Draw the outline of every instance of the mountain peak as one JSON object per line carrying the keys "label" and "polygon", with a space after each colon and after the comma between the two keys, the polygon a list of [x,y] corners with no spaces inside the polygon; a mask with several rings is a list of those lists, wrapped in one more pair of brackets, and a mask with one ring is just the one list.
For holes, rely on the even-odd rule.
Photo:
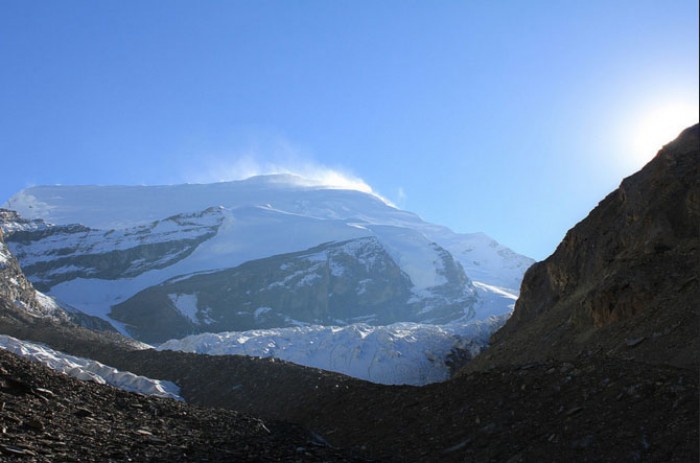
{"label": "mountain peak", "polygon": [[354,181],[339,175],[313,178],[284,173],[250,177],[243,180],[201,184],[184,184],[151,186],[137,185],[75,185],[50,185],[29,187],[12,196],[2,207],[16,211],[25,219],[42,219],[49,223],[63,225],[75,223],[101,229],[124,228],[146,224],[169,216],[202,211],[210,207],[223,206],[230,209],[251,206],[271,206],[277,209],[295,212],[306,204],[324,204],[336,212],[342,209],[348,214],[372,212],[376,215],[397,209],[360,180]]}
{"label": "mountain peak", "polygon": [[[164,332],[141,337],[159,342],[173,336],[207,329],[228,330],[285,326],[295,323],[347,323],[372,319],[381,324],[405,321],[441,323],[458,319],[503,314],[511,309],[523,273],[532,261],[509,250],[482,234],[462,235],[440,226],[424,222],[417,215],[388,206],[373,195],[354,190],[304,185],[307,180],[288,174],[253,177],[242,181],[164,186],[60,186],[27,188],[13,197],[9,205],[20,212],[0,225],[11,233],[8,243],[38,288],[80,309],[108,320],[137,326],[134,316],[145,321],[143,312],[159,313],[159,324]],[[216,286],[227,291],[210,301],[213,291],[199,288],[218,278],[224,280]],[[27,217],[28,225],[41,218],[43,227],[20,226],[18,217]],[[137,303],[145,298],[157,305]],[[176,277],[176,284],[164,284]]]}

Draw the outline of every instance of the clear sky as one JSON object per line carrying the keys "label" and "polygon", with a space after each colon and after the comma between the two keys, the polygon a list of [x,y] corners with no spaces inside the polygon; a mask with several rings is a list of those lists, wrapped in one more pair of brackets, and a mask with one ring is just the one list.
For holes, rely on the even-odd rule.
{"label": "clear sky", "polygon": [[551,254],[565,233],[623,179],[647,162],[662,144],[698,119],[698,0],[537,0],[391,1],[338,0],[62,1],[0,0],[0,204],[24,187],[41,184],[163,184],[237,179],[248,174],[289,170],[316,176],[338,173],[361,180],[399,206],[459,232],[483,231],[520,253],[539,259]]}

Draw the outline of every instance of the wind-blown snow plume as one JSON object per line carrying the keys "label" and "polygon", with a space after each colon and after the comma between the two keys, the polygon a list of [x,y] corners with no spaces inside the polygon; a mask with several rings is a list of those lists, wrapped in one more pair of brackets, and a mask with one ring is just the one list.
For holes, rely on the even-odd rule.
{"label": "wind-blown snow plume", "polygon": [[376,192],[366,181],[342,168],[338,167],[329,167],[308,159],[304,159],[294,151],[286,150],[284,155],[274,157],[282,159],[271,161],[261,161],[257,155],[250,153],[237,156],[233,159],[218,159],[210,161],[208,166],[203,173],[186,176],[188,182],[195,183],[205,183],[244,180],[252,177],[264,175],[287,175],[294,179],[298,186],[307,187],[321,187],[354,190],[371,194],[380,198],[385,202],[393,206],[393,203]]}

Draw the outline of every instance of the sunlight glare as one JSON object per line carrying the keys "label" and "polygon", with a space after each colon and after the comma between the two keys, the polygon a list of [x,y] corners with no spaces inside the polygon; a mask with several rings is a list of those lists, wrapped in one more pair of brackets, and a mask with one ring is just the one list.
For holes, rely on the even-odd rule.
{"label": "sunlight glare", "polygon": [[698,122],[698,103],[677,102],[671,104],[661,105],[644,114],[636,122],[633,134],[632,156],[634,157],[634,162],[645,163],[650,160],[663,146],[676,138],[682,130]]}

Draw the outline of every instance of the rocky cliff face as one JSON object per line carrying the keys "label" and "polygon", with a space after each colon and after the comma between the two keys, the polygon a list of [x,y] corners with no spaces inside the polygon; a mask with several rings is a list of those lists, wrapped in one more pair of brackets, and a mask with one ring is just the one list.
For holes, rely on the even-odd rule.
{"label": "rocky cliff face", "polygon": [[529,269],[524,278],[513,316],[492,339],[493,347],[477,364],[518,363],[553,358],[569,358],[592,351],[654,363],[668,363],[682,366],[697,365],[699,356],[698,329],[700,263],[698,253],[700,238],[700,164],[699,129],[697,125],[686,130],[674,141],[665,146],[641,171],[624,180],[619,188],[606,197],[585,219],[570,230],[553,255]]}
{"label": "rocky cliff face", "polygon": [[[15,212],[0,208],[0,227],[5,230],[9,246],[34,286],[108,322],[115,321],[121,330],[143,341],[156,343],[188,335],[211,331],[233,331],[294,326],[301,324],[345,324],[359,322],[386,324],[402,321],[441,323],[474,317],[479,294],[452,253],[417,231],[394,226],[377,226],[377,232],[353,224],[299,216],[263,207],[248,207],[232,211],[217,206],[198,212],[188,212],[133,227],[102,230],[78,224],[54,225],[39,219],[26,219]],[[312,243],[324,237],[327,241],[301,251],[274,253],[276,245],[292,236],[292,242],[279,248],[297,248],[296,239]],[[488,248],[501,252],[493,241]],[[480,250],[481,257],[489,257],[490,253]]]}
{"label": "rocky cliff face", "polygon": [[24,270],[41,290],[47,290],[56,285],[77,278],[113,279],[134,277],[154,269],[159,269],[172,265],[188,256],[203,242],[215,235],[223,219],[218,208],[211,208],[199,213],[181,214],[141,226],[118,230],[96,230],[80,225],[50,225],[39,219],[29,220],[23,218],[13,211],[0,209],[0,225],[5,228],[14,253],[21,262]]}
{"label": "rocky cliff face", "polygon": [[476,295],[471,282],[449,254],[436,245],[436,253],[442,257],[441,273],[444,279],[440,285],[415,293],[410,279],[375,238],[369,237],[337,243],[328,243],[305,251],[280,255],[248,262],[234,268],[197,275],[178,277],[144,290],[112,308],[110,316],[126,325],[132,335],[147,342],[159,342],[195,333],[282,327],[303,324],[345,324],[355,322],[386,324],[396,320],[417,321],[446,321],[470,315]]}
{"label": "rocky cliff face", "polygon": [[[92,329],[103,330],[113,330],[111,325],[101,320],[78,311],[62,307],[51,298],[36,290],[32,284],[26,277],[17,260],[7,247],[4,241],[4,234],[0,228],[0,312],[5,316],[24,318],[43,318],[60,323],[75,323]],[[8,216],[14,216],[13,212],[0,209],[0,221],[8,219]]]}
{"label": "rocky cliff face", "polygon": [[14,256],[9,251],[4,242],[2,230],[0,230],[0,298],[4,299],[10,305],[33,316],[46,317],[54,318],[58,320],[68,320],[67,314],[56,305],[51,299],[36,291],[30,282],[26,278]]}

